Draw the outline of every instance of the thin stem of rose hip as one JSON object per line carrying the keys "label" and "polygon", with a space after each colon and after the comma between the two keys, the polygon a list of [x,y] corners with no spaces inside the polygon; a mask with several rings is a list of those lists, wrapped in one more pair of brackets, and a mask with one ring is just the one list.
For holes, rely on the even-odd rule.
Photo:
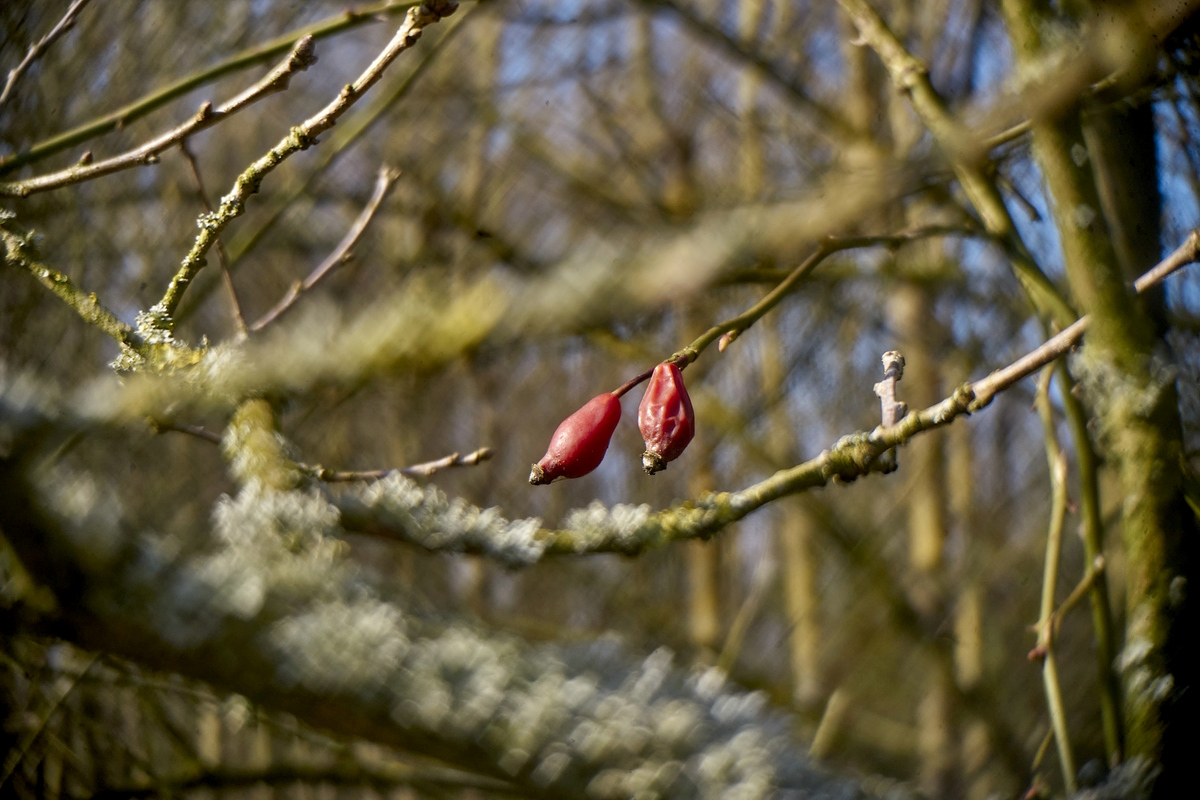
{"label": "thin stem of rose hip", "polygon": [[618,398],[619,398],[635,387],[649,379],[653,373],[654,368],[652,367],[627,382],[611,393]]}
{"label": "thin stem of rose hip", "polygon": [[[797,284],[830,255],[846,250],[877,246],[894,249],[912,241],[933,236],[955,235],[962,236],[975,232],[958,227],[940,226],[926,226],[905,232],[890,235],[831,238],[825,240],[783,280],[757,303],[745,312],[710,328],[688,345],[673,354],[662,363],[674,362],[681,371],[696,360],[703,351],[715,341],[725,339],[718,347],[722,349],[776,306],[796,288]],[[612,392],[615,396],[620,397],[652,376],[653,369],[649,369]]]}

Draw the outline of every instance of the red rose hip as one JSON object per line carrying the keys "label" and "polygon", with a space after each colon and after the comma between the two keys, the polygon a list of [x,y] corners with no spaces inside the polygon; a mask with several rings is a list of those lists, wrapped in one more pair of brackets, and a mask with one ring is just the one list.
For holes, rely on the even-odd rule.
{"label": "red rose hip", "polygon": [[532,467],[529,479],[531,485],[547,484],[559,478],[578,478],[591,472],[601,463],[621,415],[621,407],[618,397],[611,393],[604,393],[594,398],[560,424],[554,434],[546,453],[539,462]]}
{"label": "red rose hip", "polygon": [[660,363],[654,370],[639,408],[638,423],[646,445],[646,450],[643,454],[643,466],[647,474],[653,474],[666,468],[667,463],[680,455],[693,438],[695,430],[694,413],[682,376],[682,372],[675,363]]}

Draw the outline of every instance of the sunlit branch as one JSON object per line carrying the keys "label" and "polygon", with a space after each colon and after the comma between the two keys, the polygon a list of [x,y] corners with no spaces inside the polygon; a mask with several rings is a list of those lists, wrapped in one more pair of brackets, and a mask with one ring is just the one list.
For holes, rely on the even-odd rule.
{"label": "sunlit branch", "polygon": [[[215,247],[221,267],[222,281],[229,297],[234,319],[239,335],[243,337],[247,334],[247,328],[243,313],[231,275],[229,259],[222,242],[218,239],[215,243]],[[180,149],[186,160],[195,185],[197,195],[206,211],[211,214],[213,210],[195,157],[187,145],[186,139],[180,142]]]}
{"label": "sunlit branch", "polygon": [[90,0],[73,0],[61,19],[46,35],[32,45],[20,63],[9,72],[2,91],[0,91],[0,107],[10,98],[16,83],[22,75],[53,43],[73,26],[78,15]]}
{"label": "sunlit branch", "polygon": [[84,322],[95,327],[126,347],[139,351],[146,345],[141,336],[129,325],[118,318],[100,302],[95,294],[83,291],[66,275],[39,260],[26,235],[14,231],[9,220],[0,215],[0,239],[4,246],[6,262],[29,272],[41,283],[75,311]]}
{"label": "sunlit branch", "polygon": [[1043,680],[1049,713],[1055,737],[1065,789],[1069,795],[1075,792],[1075,764],[1068,732],[1055,652],[1053,619],[1063,531],[1068,504],[1067,493],[1067,460],[1058,442],[1049,394],[1049,388],[1055,365],[1049,364],[1043,370],[1038,385],[1036,404],[1042,423],[1051,483],[1051,507],[1044,568],[1040,618],[1036,627],[1038,634],[1036,653],[1042,660]]}
{"label": "sunlit branch", "polygon": [[348,9],[305,27],[285,34],[236,54],[211,67],[193,73],[147,95],[113,112],[40,142],[25,150],[0,160],[0,176],[24,165],[34,162],[104,134],[121,128],[197,88],[230,74],[267,61],[292,49],[297,42],[306,37],[321,39],[363,24],[378,21],[382,16],[404,12],[416,3],[388,1]]}
{"label": "sunlit branch", "polygon": [[[317,163],[305,178],[293,181],[278,193],[272,195],[264,201],[271,209],[264,214],[265,220],[251,231],[241,232],[231,237],[228,249],[231,262],[231,270],[236,269],[245,256],[254,248],[295,202],[308,192],[316,180],[348,149],[378,122],[391,109],[410,92],[420,78],[434,62],[436,57],[462,27],[465,19],[479,4],[473,4],[459,12],[447,26],[445,33],[430,47],[425,50],[412,70],[404,76],[389,94],[380,96],[357,113],[340,121],[322,148]],[[178,321],[186,319],[212,284],[196,287],[191,300],[180,308],[176,316]]]}
{"label": "sunlit branch", "polygon": [[958,181],[989,232],[1001,240],[1009,252],[1014,271],[1038,310],[1054,319],[1059,326],[1066,326],[1076,315],[1054,285],[1036,263],[1021,240],[1001,195],[994,183],[983,171],[974,152],[974,141],[969,131],[956,119],[931,83],[926,65],[908,52],[900,41],[865,0],[838,0],[858,29],[860,40],[875,51],[886,67],[897,91],[907,97],[914,111],[952,161]]}
{"label": "sunlit branch", "polygon": [[402,475],[410,477],[427,477],[448,468],[470,466],[474,466],[492,458],[494,454],[492,448],[484,447],[466,454],[453,453],[439,459],[405,467],[378,470],[360,471],[341,471],[328,469],[318,465],[297,464],[298,469],[307,476],[326,482],[349,482],[378,480],[393,475]]}
{"label": "sunlit branch", "polygon": [[316,61],[312,37],[306,37],[297,42],[288,58],[273,69],[262,79],[238,95],[215,108],[206,101],[188,121],[140,146],[120,155],[92,163],[86,159],[72,167],[52,173],[12,182],[0,182],[0,196],[20,197],[90,180],[137,166],[158,163],[159,154],[194,134],[222,122],[260,99],[286,89],[293,74],[305,70]]}
{"label": "sunlit branch", "polygon": [[[480,553],[517,566],[534,563],[544,556],[605,552],[635,554],[676,541],[708,537],[779,498],[842,481],[851,481],[879,470],[879,456],[922,433],[945,426],[988,405],[997,394],[1062,356],[1082,337],[1089,320],[1085,317],[1028,355],[976,382],[966,383],[941,402],[907,415],[898,423],[844,436],[816,457],[739,491],[713,493],[655,513],[649,507],[619,505],[609,509],[597,503],[569,514],[565,528],[554,530],[541,528],[539,519],[505,521],[492,511],[472,510],[476,524],[465,524],[462,503],[390,478],[335,497],[344,525],[351,530],[409,542],[430,549]],[[1160,280],[1170,274],[1164,264],[1176,269],[1200,259],[1200,232],[1193,231],[1182,246],[1148,274]],[[1138,279],[1138,288],[1143,291],[1153,283]]]}
{"label": "sunlit branch", "polygon": [[895,249],[907,243],[934,236],[961,235],[961,228],[942,226],[927,226],[890,235],[845,237],[832,237],[819,244],[817,249],[761,300],[742,314],[712,327],[686,347],[678,351],[668,359],[676,362],[682,369],[692,362],[714,341],[725,339],[721,350],[753,325],[795,289],[803,278],[831,255],[846,250],[879,246]]}
{"label": "sunlit branch", "polygon": [[340,117],[379,80],[386,68],[403,52],[409,49],[417,42],[424,28],[453,13],[458,4],[447,0],[430,0],[422,5],[410,8],[403,23],[386,47],[354,82],[344,86],[335,99],[319,112],[295,128],[269,152],[257,160],[238,177],[233,188],[222,200],[217,212],[205,215],[199,220],[201,232],[170,283],[161,301],[149,310],[149,321],[154,327],[167,331],[172,330],[175,323],[173,317],[186,289],[206,262],[206,254],[227,225],[243,213],[249,196],[257,192],[262,180],[288,157],[317,143],[317,137],[333,126]]}
{"label": "sunlit branch", "polygon": [[353,258],[353,250],[365,232],[399,174],[396,170],[384,165],[380,167],[372,195],[366,205],[343,238],[334,249],[304,280],[295,282],[275,305],[248,328],[252,332],[259,331],[282,315],[306,292],[310,290],[333,269]]}

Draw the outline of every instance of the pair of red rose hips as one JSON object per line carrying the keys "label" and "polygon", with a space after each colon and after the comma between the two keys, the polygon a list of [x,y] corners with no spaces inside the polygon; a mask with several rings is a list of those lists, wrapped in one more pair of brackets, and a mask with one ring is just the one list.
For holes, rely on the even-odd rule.
{"label": "pair of red rose hips", "polygon": [[[543,458],[532,467],[529,482],[533,485],[547,484],[559,478],[576,478],[590,473],[601,463],[621,415],[619,395],[615,393],[604,393],[591,400],[559,425]],[[638,421],[646,446],[643,456],[643,466],[648,475],[666,469],[666,464],[679,456],[693,438],[695,430],[694,413],[679,367],[674,362],[664,362],[655,368],[639,408]]]}

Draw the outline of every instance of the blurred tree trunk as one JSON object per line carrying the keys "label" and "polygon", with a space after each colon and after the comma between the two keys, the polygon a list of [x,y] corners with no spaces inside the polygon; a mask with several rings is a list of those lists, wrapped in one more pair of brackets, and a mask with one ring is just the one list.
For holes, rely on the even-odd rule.
{"label": "blurred tree trunk", "polygon": [[[1131,187],[1122,201],[1110,188],[1106,209],[1099,190],[1117,174],[1120,158],[1138,157],[1128,154],[1089,159],[1084,136],[1081,105],[1034,126],[1034,153],[1045,180],[1061,240],[1067,277],[1081,311],[1092,315],[1092,323],[1080,355],[1073,361],[1118,469],[1123,497],[1122,534],[1127,558],[1125,647],[1121,657],[1127,756],[1144,756],[1165,769],[1155,789],[1158,796],[1177,796],[1191,781],[1183,750],[1184,726],[1194,727],[1196,662],[1183,640],[1195,626],[1193,593],[1181,590],[1195,575],[1196,519],[1185,503],[1180,465],[1183,454],[1178,402],[1173,378],[1161,362],[1161,345],[1145,303],[1129,290],[1118,242],[1131,260],[1139,256],[1130,242],[1148,239],[1147,226],[1135,223],[1149,211],[1125,208],[1140,198]],[[1015,47],[1022,64],[1037,58],[1042,47],[1039,24],[1050,11],[1027,0],[1010,0],[1004,5]],[[1105,220],[1105,212],[1120,214],[1123,209],[1133,214],[1114,236]],[[1125,145],[1138,146],[1135,123],[1122,131]],[[1099,179],[1093,169],[1113,172]],[[1153,201],[1142,193],[1140,202]]]}
{"label": "blurred tree trunk", "polygon": [[[821,632],[816,577],[818,569],[813,541],[816,522],[804,507],[805,497],[782,499],[777,520],[775,548],[782,564],[781,576],[785,600],[793,702],[800,708],[813,708],[820,701],[822,690],[820,663]],[[795,436],[786,401],[783,343],[777,324],[764,324],[760,334],[761,352],[762,394],[770,404],[767,447],[769,456],[777,463],[791,463],[795,456]]]}

